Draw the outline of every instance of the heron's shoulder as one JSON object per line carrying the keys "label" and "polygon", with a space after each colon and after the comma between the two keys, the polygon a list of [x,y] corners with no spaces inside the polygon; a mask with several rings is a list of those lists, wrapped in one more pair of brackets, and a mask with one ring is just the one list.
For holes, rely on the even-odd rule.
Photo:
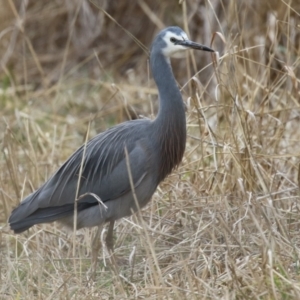
{"label": "heron's shoulder", "polygon": [[117,125],[109,129],[118,131],[119,130],[134,130],[136,129],[148,127],[152,122],[151,120],[147,118],[142,118],[144,119],[137,119],[124,122]]}
{"label": "heron's shoulder", "polygon": [[152,122],[150,119],[136,119],[138,120],[133,120],[125,122],[122,123],[110,128],[105,131],[100,133],[94,137],[91,141],[91,143],[102,141],[113,143],[114,141],[118,142],[122,140],[130,140],[139,139],[147,134],[150,129]]}

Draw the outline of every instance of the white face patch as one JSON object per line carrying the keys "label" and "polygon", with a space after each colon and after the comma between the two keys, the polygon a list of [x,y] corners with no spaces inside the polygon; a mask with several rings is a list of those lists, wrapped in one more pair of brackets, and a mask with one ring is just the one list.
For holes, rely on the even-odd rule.
{"label": "white face patch", "polygon": [[163,39],[167,45],[163,50],[163,54],[167,57],[171,57],[170,56],[174,57],[178,56],[175,54],[181,54],[182,51],[189,49],[181,45],[176,45],[171,41],[173,37],[174,38],[177,40],[189,40],[188,37],[185,32],[183,32],[179,35],[169,31],[170,32],[167,32],[163,38]]}

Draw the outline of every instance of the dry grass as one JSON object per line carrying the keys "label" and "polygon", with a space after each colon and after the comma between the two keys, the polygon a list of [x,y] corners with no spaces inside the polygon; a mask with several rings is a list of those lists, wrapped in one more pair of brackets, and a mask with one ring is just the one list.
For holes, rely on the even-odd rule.
{"label": "dry grass", "polygon": [[[174,61],[175,76],[183,87],[183,94],[187,103],[188,133],[187,149],[182,165],[160,185],[151,202],[141,213],[141,220],[135,216],[118,221],[115,233],[116,254],[128,261],[113,269],[104,251],[100,254],[100,263],[93,281],[89,279],[92,237],[96,230],[83,230],[77,233],[75,238],[55,224],[36,226],[20,236],[12,235],[6,224],[10,211],[23,197],[36,188],[83,142],[90,122],[90,137],[115,124],[142,114],[151,118],[157,110],[156,89],[148,74],[146,56],[114,22],[84,1],[52,1],[45,5],[30,0],[19,7],[11,0],[3,0],[0,39],[1,58],[0,91],[2,153],[0,178],[1,262],[1,278],[0,295],[4,299],[300,299],[299,256],[300,252],[299,223],[300,93],[300,34],[299,21],[300,7],[298,1],[268,1],[237,5],[238,1],[188,1],[183,4],[160,4],[161,1],[137,1],[119,6],[108,1],[97,2],[120,24],[148,46],[154,32],[165,24],[188,25],[191,38],[209,45],[213,32],[221,32],[215,36],[213,47],[221,53],[220,65],[214,70],[210,55],[192,52],[186,60]],[[197,70],[201,70],[194,81],[190,80]]]}

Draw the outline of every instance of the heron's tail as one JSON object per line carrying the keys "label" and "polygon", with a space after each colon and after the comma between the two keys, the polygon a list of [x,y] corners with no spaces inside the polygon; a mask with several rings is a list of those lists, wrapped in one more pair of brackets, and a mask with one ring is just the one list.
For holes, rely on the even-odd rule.
{"label": "heron's tail", "polygon": [[9,219],[10,228],[16,233],[20,233],[28,229],[34,225],[42,223],[48,223],[56,221],[66,217],[72,216],[74,212],[74,204],[66,204],[66,205],[47,208],[40,208],[38,209],[30,215],[19,219],[20,211],[18,210],[25,209],[21,205],[13,210]]}

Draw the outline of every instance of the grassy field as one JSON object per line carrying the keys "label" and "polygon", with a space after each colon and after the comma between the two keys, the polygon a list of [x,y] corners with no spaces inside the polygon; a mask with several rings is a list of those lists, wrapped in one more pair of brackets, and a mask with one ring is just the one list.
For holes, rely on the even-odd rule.
{"label": "grassy field", "polygon": [[[1,0],[0,23],[0,126],[1,130],[0,183],[0,255],[0,299],[300,299],[300,211],[299,183],[300,179],[300,1],[219,1],[215,0],[159,1],[95,1],[98,7],[87,1],[33,1]],[[185,59],[173,61],[174,72],[180,86],[187,109],[188,135],[186,152],[180,167],[161,183],[150,204],[137,215],[118,221],[115,230],[115,253],[120,259],[118,266],[113,266],[103,246],[99,253],[99,262],[95,275],[91,276],[91,261],[95,228],[78,231],[75,235],[56,224],[39,225],[20,235],[14,235],[6,224],[12,209],[29,193],[37,188],[84,142],[86,134],[91,137],[117,123],[142,116],[154,118],[158,108],[157,91],[149,71],[147,50],[155,33],[167,25],[178,25],[185,29],[193,40],[210,46],[220,53],[219,63],[214,65],[209,53],[189,52]],[[144,47],[135,42],[125,30],[131,33]],[[99,240],[104,240],[105,228],[100,234]]]}

